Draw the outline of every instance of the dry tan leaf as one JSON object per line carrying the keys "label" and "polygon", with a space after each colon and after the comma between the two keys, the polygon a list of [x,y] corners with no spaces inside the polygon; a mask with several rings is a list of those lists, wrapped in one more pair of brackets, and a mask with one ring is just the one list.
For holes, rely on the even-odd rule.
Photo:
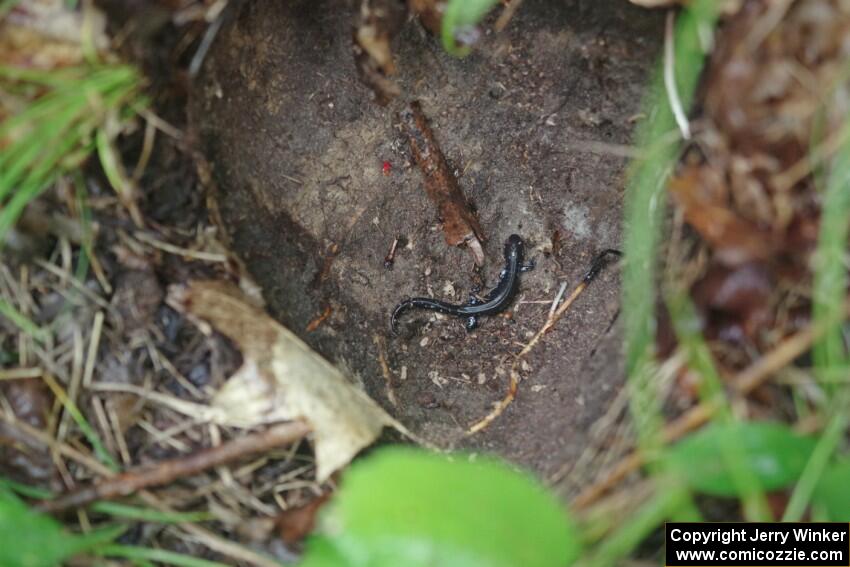
{"label": "dry tan leaf", "polygon": [[185,286],[172,286],[169,290],[168,303],[202,325],[208,325],[236,342],[243,355],[243,365],[224,385],[212,400],[211,419],[220,424],[246,428],[266,423],[303,418],[313,428],[318,480],[323,482],[336,470],[346,465],[360,450],[373,442],[385,425],[397,426],[396,422],[363,392],[351,384],[338,369],[316,353],[294,334],[247,301],[235,286],[223,282],[209,281],[194,281]]}

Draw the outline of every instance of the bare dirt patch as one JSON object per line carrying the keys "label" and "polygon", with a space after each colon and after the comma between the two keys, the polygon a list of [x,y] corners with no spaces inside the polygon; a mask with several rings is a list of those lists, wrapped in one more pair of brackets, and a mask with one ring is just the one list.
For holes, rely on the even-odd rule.
{"label": "bare dirt patch", "polygon": [[[190,116],[219,190],[217,197],[235,247],[262,288],[272,314],[332,361],[354,371],[374,398],[415,432],[437,444],[497,452],[548,477],[576,458],[587,444],[590,425],[605,412],[623,382],[616,320],[619,308],[618,269],[607,269],[528,358],[518,399],[485,432],[466,438],[463,432],[505,395],[511,358],[542,325],[562,280],[576,284],[597,251],[619,246],[624,161],[618,150],[631,141],[641,94],[660,49],[663,14],[639,9],[621,0],[548,2],[527,0],[503,33],[488,33],[469,58],[454,59],[415,22],[409,22],[394,43],[402,96],[385,108],[373,103],[369,89],[358,81],[351,53],[351,12],[338,2],[256,0],[233,5],[193,91]],[[502,244],[510,233],[522,234],[538,267],[523,277],[521,291],[509,317],[484,318],[479,329],[468,334],[460,321],[423,313],[406,316],[399,338],[388,332],[389,312],[405,296],[427,295],[462,303],[476,279],[470,255],[447,245],[397,122],[396,113],[411,99],[419,100],[466,196],[475,207],[486,238],[484,277],[491,287],[502,264]],[[384,269],[384,258],[395,236],[403,235],[409,244],[398,251],[393,270]],[[382,356],[391,372],[389,387],[382,369]],[[562,246],[551,246],[556,231],[562,235]]]}

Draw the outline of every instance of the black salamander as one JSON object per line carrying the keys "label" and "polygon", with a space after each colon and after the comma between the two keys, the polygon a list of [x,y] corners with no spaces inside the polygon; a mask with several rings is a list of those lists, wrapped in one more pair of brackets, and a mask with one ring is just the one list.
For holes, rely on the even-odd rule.
{"label": "black salamander", "polygon": [[448,315],[466,318],[465,326],[469,332],[478,326],[478,318],[483,315],[492,315],[500,312],[506,308],[514,297],[519,286],[519,274],[535,268],[533,262],[524,263],[524,244],[521,237],[514,234],[507,239],[504,250],[505,266],[500,273],[498,285],[483,298],[476,297],[475,293],[471,294],[469,301],[466,305],[456,305],[431,298],[419,297],[411,298],[401,302],[393,311],[391,319],[391,326],[393,333],[397,333],[398,319],[405,311],[416,308],[431,310]]}

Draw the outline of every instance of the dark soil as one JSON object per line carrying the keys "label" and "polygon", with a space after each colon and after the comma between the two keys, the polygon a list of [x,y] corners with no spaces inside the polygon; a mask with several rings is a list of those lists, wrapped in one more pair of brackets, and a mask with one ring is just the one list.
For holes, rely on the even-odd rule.
{"label": "dark soil", "polygon": [[[234,247],[264,291],[271,313],[328,358],[361,380],[370,394],[411,429],[438,445],[493,451],[549,477],[575,459],[587,444],[590,425],[608,409],[623,380],[616,320],[619,309],[618,269],[607,269],[529,357],[517,400],[485,432],[466,438],[463,432],[505,395],[511,358],[543,323],[562,280],[575,285],[598,250],[619,246],[625,159],[606,149],[630,142],[644,85],[660,50],[663,13],[639,9],[622,0],[566,1],[526,0],[504,33],[487,33],[471,56],[460,60],[446,54],[438,41],[411,20],[393,43],[403,95],[385,108],[373,103],[370,90],[358,81],[351,50],[351,12],[343,3],[310,0],[234,2],[193,90],[190,117],[218,189],[218,201]],[[410,100],[418,98],[469,200],[475,205],[486,237],[486,283],[493,286],[501,263],[503,241],[513,232],[523,236],[538,267],[525,275],[510,317],[485,318],[478,330],[467,334],[461,322],[424,312],[405,315],[401,337],[390,335],[388,313],[405,296],[426,295],[463,303],[475,278],[469,253],[445,245],[440,226],[397,124],[396,113]],[[398,252],[393,270],[383,268],[384,257],[397,234],[410,243]],[[384,344],[397,404],[391,404],[379,359]],[[330,306],[332,314],[312,333],[304,329]],[[562,245],[551,252],[555,232],[562,234]]]}

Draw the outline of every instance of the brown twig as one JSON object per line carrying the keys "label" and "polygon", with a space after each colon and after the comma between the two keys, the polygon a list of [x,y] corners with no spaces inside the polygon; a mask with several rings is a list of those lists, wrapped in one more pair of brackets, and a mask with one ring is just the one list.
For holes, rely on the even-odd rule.
{"label": "brown twig", "polygon": [[481,243],[484,239],[483,232],[443,154],[437,142],[419,103],[414,100],[399,116],[402,128],[407,137],[414,159],[425,178],[425,189],[430,199],[437,208],[443,223],[443,231],[446,242],[451,246],[468,245],[477,265],[483,265],[484,257]]}
{"label": "brown twig", "polygon": [[389,270],[393,268],[394,263],[396,254],[399,246],[404,246],[405,238],[399,235],[394,239],[388,252],[384,259],[384,263],[383,264],[384,268]]}
{"label": "brown twig", "polygon": [[[195,537],[204,545],[211,549],[227,556],[257,567],[277,567],[278,563],[254,551],[232,541],[227,540],[194,523],[188,522],[179,522],[179,528]],[[43,431],[17,419],[13,416],[0,412],[0,418],[18,429],[27,436],[50,447],[58,453],[76,462],[92,472],[107,478],[114,478],[112,471],[100,462],[64,443],[59,442]],[[154,494],[146,490],[140,490],[139,495],[140,499],[147,504],[163,512],[172,513],[175,511],[165,504]]]}
{"label": "brown twig", "polygon": [[381,367],[382,373],[386,383],[386,388],[387,398],[394,407],[398,407],[398,402],[395,393],[393,374],[389,367],[386,356],[386,343],[384,337],[376,333],[373,337],[373,341],[378,350],[378,360]]}
{"label": "brown twig", "polygon": [[[811,346],[826,330],[827,326],[810,327],[786,339],[773,350],[754,362],[731,381],[731,387],[741,395],[749,394],[776,372],[790,363],[797,357],[806,352]],[[637,449],[622,459],[598,482],[586,488],[573,500],[573,506],[579,510],[586,508],[597,500],[626,477],[640,468],[645,462],[644,457]],[[715,402],[704,402],[691,409],[675,420],[666,425],[662,433],[662,438],[668,445],[708,422],[720,406]]]}
{"label": "brown twig", "polygon": [[319,328],[326,319],[331,315],[333,311],[332,307],[329,305],[324,308],[322,312],[311,320],[305,328],[305,332],[309,333],[313,332]]}
{"label": "brown twig", "polygon": [[260,432],[237,438],[218,446],[207,448],[190,455],[163,461],[149,467],[142,467],[114,476],[106,478],[66,493],[53,500],[41,502],[39,508],[44,511],[55,512],[86,505],[96,500],[107,500],[129,495],[143,489],[170,483],[181,478],[197,474],[205,470],[219,466],[248,455],[267,451],[299,440],[310,432],[309,426],[303,422],[295,421],[276,425]]}
{"label": "brown twig", "polygon": [[[275,567],[279,564],[252,550],[225,539],[191,522],[182,522],[178,524],[181,529],[197,538],[204,545],[211,549],[227,556],[257,567]],[[4,413],[0,413],[0,419],[17,428],[26,435],[50,447],[58,453],[76,462],[94,473],[108,478],[112,476],[112,472],[102,463],[64,443],[59,442],[43,431]],[[166,505],[155,495],[145,490],[141,490],[139,496],[143,502],[163,512],[174,513],[173,509]]]}
{"label": "brown twig", "polygon": [[582,280],[568,297],[557,307],[562,292],[558,293],[546,321],[540,329],[516,356],[510,370],[510,386],[507,394],[489,414],[474,424],[467,430],[466,435],[472,435],[479,432],[488,426],[503,413],[506,408],[512,403],[516,396],[520,379],[518,368],[522,361],[566,312],[574,302],[584,291],[601,270],[603,266],[603,260],[609,255],[613,254],[620,255],[619,251],[609,249],[602,252],[595,258]]}
{"label": "brown twig", "polygon": [[333,263],[340,251],[340,247],[337,243],[333,243],[329,246],[322,263],[322,267],[313,278],[309,286],[312,289],[318,289],[327,279],[331,272],[331,268]]}
{"label": "brown twig", "polygon": [[509,23],[522,3],[523,0],[509,0],[505,5],[502,11],[493,27],[494,31],[499,32],[503,31]]}

